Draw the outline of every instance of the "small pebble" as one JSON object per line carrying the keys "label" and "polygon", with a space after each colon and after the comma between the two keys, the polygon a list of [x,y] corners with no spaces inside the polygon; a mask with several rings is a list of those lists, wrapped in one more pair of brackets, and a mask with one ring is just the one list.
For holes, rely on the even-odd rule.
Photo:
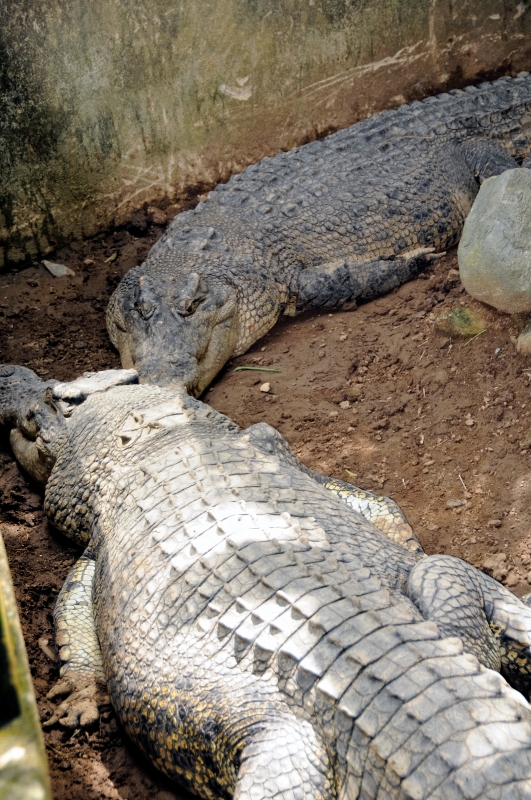
{"label": "small pebble", "polygon": [[505,585],[509,587],[513,587],[517,585],[520,581],[520,577],[518,573],[514,571],[513,571],[508,574],[506,579],[505,581]]}
{"label": "small pebble", "polygon": [[485,557],[482,565],[482,569],[489,574],[496,580],[501,581],[507,573],[506,562],[506,555],[503,553],[499,553],[495,554],[491,554]]}
{"label": "small pebble", "polygon": [[270,392],[271,388],[270,383],[268,382],[264,383],[260,386],[260,391],[264,393],[266,393]]}
{"label": "small pebble", "polygon": [[448,508],[458,508],[465,505],[467,503],[463,500],[455,499],[451,499],[447,501],[446,506]]}
{"label": "small pebble", "polygon": [[76,341],[74,345],[76,349],[84,349],[87,345],[88,344],[84,341]]}
{"label": "small pebble", "polygon": [[493,528],[500,528],[502,524],[502,521],[498,519],[492,519],[487,522],[487,526]]}
{"label": "small pebble", "polygon": [[350,408],[350,402],[347,400],[340,402],[340,408],[345,410]]}
{"label": "small pebble", "polygon": [[151,219],[154,224],[163,225],[167,222],[167,218],[165,212],[158,208],[153,206],[148,206],[147,212]]}
{"label": "small pebble", "polygon": [[338,416],[339,412],[335,411],[331,411],[329,414],[330,417],[334,417]]}

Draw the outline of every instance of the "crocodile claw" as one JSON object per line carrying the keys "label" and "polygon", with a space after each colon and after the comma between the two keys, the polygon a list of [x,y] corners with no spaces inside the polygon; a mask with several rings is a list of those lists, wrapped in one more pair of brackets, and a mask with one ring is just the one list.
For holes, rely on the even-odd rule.
{"label": "crocodile claw", "polygon": [[54,699],[65,695],[69,695],[57,708],[50,718],[43,722],[43,727],[50,727],[58,723],[62,727],[67,729],[84,728],[92,727],[99,719],[101,710],[105,707],[110,706],[110,699],[104,686],[93,678],[84,676],[77,679],[70,675],[59,680],[47,695],[47,699]]}

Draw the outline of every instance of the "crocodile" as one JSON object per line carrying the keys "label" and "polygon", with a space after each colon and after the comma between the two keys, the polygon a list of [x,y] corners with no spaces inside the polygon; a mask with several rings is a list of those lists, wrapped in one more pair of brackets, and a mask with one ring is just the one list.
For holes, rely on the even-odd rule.
{"label": "crocodile", "polygon": [[161,772],[203,798],[314,800],[465,798],[527,799],[531,792],[531,707],[528,702],[531,632],[531,609],[493,579],[455,557],[415,553],[388,537],[301,467],[282,436],[264,422],[244,430],[180,388],[141,384],[133,370],[89,374],[69,383],[46,382],[23,368],[6,365],[0,368],[0,423],[11,429],[12,450],[26,470],[46,484],[44,507],[50,522],[84,549],[60,591],[54,615],[61,677],[50,696],[67,696],[47,722],[71,728],[93,724],[109,698],[127,734]]}
{"label": "crocodile", "polygon": [[307,309],[354,308],[357,302],[385,293],[416,275],[444,250],[458,242],[465,219],[484,179],[521,165],[531,167],[531,74],[525,73],[455,90],[380,113],[325,138],[260,161],[217,187],[194,209],[178,214],[143,263],[127,272],[110,299],[106,321],[111,340],[120,352],[123,367],[137,369],[141,380],[161,384],[181,383],[197,398],[231,356],[241,355],[274,325],[282,313],[291,314]]}

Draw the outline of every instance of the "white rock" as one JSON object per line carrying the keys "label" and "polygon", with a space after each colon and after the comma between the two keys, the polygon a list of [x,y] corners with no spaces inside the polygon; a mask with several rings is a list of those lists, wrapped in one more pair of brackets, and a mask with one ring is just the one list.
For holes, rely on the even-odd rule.
{"label": "white rock", "polygon": [[75,275],[75,272],[71,269],[64,265],[44,260],[43,259],[43,264],[50,273],[56,277],[61,277],[71,275]]}
{"label": "white rock", "polygon": [[466,221],[458,251],[458,257],[461,281],[468,292],[475,298],[507,313],[527,312],[531,310],[531,169],[522,168],[506,171],[500,175],[489,178],[482,185]]}
{"label": "white rock", "polygon": [[267,383],[263,383],[260,387],[260,391],[266,393],[270,392],[271,388],[270,383],[266,382]]}

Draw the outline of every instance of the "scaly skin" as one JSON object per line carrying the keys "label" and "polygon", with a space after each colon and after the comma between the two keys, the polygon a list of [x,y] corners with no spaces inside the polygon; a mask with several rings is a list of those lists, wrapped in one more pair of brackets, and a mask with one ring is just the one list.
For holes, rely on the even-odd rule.
{"label": "scaly skin", "polygon": [[531,75],[526,74],[444,94],[379,114],[324,139],[261,161],[218,187],[195,209],[178,215],[151,251],[146,262],[127,273],[111,298],[107,318],[110,337],[120,352],[123,366],[137,369],[142,380],[167,385],[179,382],[197,397],[231,356],[243,353],[276,322],[280,314],[311,308],[336,308],[381,294],[411,278],[429,263],[433,251],[439,253],[457,242],[482,180],[521,163],[531,151]]}
{"label": "scaly skin", "polygon": [[101,685],[102,672],[113,704],[128,734],[161,771],[204,798],[266,799],[441,798],[525,798],[531,794],[531,709],[524,697],[477,660],[499,669],[526,689],[530,662],[531,610],[499,584],[456,558],[411,553],[384,535],[303,470],[279,434],[263,425],[241,431],[223,416],[185,394],[149,385],[111,386],[111,381],[83,379],[83,392],[73,383],[53,387],[52,396],[32,410],[54,464],[46,489],[45,508],[49,518],[63,533],[88,546],[60,594],[56,612],[62,678],[57,692],[72,692],[53,718],[71,726],[94,718],[94,705],[105,702]]}

